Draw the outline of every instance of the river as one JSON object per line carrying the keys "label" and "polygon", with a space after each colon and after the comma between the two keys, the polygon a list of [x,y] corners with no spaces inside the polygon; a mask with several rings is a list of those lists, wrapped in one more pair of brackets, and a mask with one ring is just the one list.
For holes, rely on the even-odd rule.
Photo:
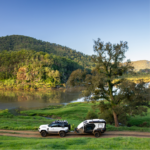
{"label": "river", "polygon": [[83,98],[81,94],[81,91],[73,91],[57,90],[53,90],[45,92],[38,91],[34,92],[24,91],[6,91],[0,90],[0,109],[9,109],[9,110],[18,108],[23,110],[30,109],[42,108],[50,105],[54,105],[65,104],[73,102],[79,102],[83,101]]}
{"label": "river", "polygon": [[[83,96],[81,95],[81,91],[71,90],[72,91],[60,90],[53,90],[44,92],[40,91],[33,92],[25,91],[6,91],[0,90],[0,109],[16,109],[18,108],[23,110],[30,109],[43,108],[50,105],[57,105],[62,104],[66,105],[67,103],[76,102],[83,102],[84,100]],[[146,83],[145,86],[147,89],[150,85],[150,83]],[[116,90],[115,86],[114,89],[115,90]]]}

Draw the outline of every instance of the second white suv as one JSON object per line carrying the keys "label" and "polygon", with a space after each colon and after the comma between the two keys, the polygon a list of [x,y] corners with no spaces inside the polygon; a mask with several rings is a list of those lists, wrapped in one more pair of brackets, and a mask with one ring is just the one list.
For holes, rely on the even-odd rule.
{"label": "second white suv", "polygon": [[100,133],[104,133],[106,130],[106,121],[102,119],[89,119],[91,120],[86,120],[80,123],[77,127],[76,129],[75,127],[75,132],[79,134],[85,134],[92,133],[96,136],[94,137],[98,137],[102,134]]}
{"label": "second white suv", "polygon": [[61,138],[62,137],[65,137],[66,133],[69,132],[70,128],[70,124],[68,124],[68,122],[66,120],[62,121],[57,120],[57,121],[52,122],[51,124],[41,125],[38,130],[39,130],[40,133],[42,137],[45,137],[49,134],[59,134]]}

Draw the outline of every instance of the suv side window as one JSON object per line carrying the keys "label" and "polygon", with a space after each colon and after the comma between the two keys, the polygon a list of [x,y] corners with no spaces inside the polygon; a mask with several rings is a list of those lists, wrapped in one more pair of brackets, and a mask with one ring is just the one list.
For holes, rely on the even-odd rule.
{"label": "suv side window", "polygon": [[49,126],[51,127],[58,127],[58,124],[53,124],[51,125]]}
{"label": "suv side window", "polygon": [[58,127],[62,127],[62,125],[60,124],[58,124]]}

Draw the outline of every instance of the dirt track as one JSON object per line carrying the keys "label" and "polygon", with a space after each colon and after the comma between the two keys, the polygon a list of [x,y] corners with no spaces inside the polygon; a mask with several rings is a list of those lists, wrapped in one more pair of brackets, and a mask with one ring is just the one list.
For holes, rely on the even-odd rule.
{"label": "dirt track", "polygon": [[[101,135],[100,138],[116,137],[130,136],[135,137],[139,137],[144,138],[142,137],[149,138],[150,138],[150,132],[141,132],[125,131],[107,131]],[[21,137],[28,137],[43,138],[38,131],[29,131],[7,130],[0,130],[0,135],[10,136]],[[69,138],[82,137],[88,137],[95,138],[94,135],[80,135],[73,132],[69,132],[66,136],[65,138]],[[61,138],[60,136],[55,134],[56,135],[50,135],[45,138]]]}

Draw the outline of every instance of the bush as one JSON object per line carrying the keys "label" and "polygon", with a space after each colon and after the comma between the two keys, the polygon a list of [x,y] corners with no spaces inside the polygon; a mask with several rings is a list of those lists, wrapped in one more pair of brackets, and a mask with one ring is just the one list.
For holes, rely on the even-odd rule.
{"label": "bush", "polygon": [[25,85],[24,88],[24,90],[29,90],[31,86],[32,85]]}
{"label": "bush", "polygon": [[8,79],[4,81],[4,85],[9,86],[13,86],[15,84],[15,80],[13,79]]}
{"label": "bush", "polygon": [[93,110],[89,110],[86,116],[86,119],[94,119],[98,118],[98,116],[96,112],[92,109]]}
{"label": "bush", "polygon": [[6,109],[4,110],[0,110],[0,117],[11,118],[13,118],[13,115],[8,111],[10,110]]}
{"label": "bush", "polygon": [[75,127],[75,125],[73,123],[71,126],[71,131],[74,131]]}
{"label": "bush", "polygon": [[101,113],[99,117],[105,120],[107,123],[112,124],[114,123],[114,119],[113,115],[111,111],[107,110],[108,111],[103,111],[105,112]]}

